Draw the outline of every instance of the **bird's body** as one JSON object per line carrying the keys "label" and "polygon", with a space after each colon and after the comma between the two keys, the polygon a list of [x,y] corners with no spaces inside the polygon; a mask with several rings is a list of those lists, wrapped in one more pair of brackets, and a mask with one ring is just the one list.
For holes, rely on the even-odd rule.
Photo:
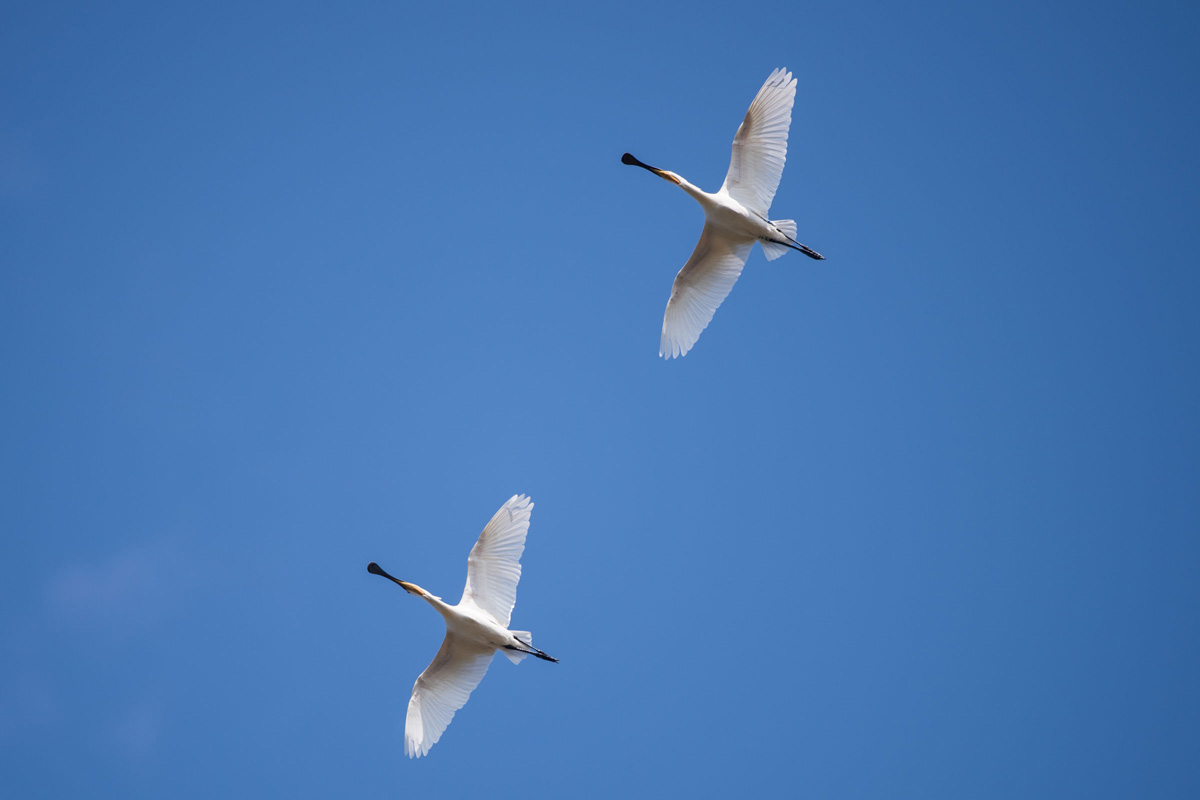
{"label": "bird's body", "polygon": [[443,617],[446,627],[446,636],[436,656],[415,683],[406,718],[405,749],[410,758],[422,756],[437,742],[457,710],[463,706],[484,675],[497,649],[516,664],[529,654],[548,661],[557,661],[533,646],[530,632],[509,630],[508,625],[521,572],[520,557],[523,552],[533,503],[522,495],[511,498],[493,517],[481,534],[469,556],[467,582],[461,601],[453,606],[415,584],[394,578],[372,561],[367,570],[394,581],[408,592],[424,599]]}
{"label": "bird's body", "polygon": [[496,623],[490,616],[469,604],[463,606],[446,604],[441,598],[420,589],[420,595],[444,618],[447,633],[461,637],[465,641],[488,646],[495,649],[516,644],[516,640],[510,631]]}
{"label": "bird's body", "polygon": [[786,159],[788,133],[797,82],[788,71],[777,69],[769,76],[752,103],[734,139],[730,167],[723,185],[714,194],[704,191],[672,172],[649,166],[627,153],[621,158],[624,164],[639,166],[679,186],[699,203],[705,214],[704,229],[692,255],[676,277],[664,316],[659,355],[669,358],[685,355],[692,347],[736,282],[755,242],[759,242],[769,261],[794,248],[813,258],[824,259],[820,254],[795,240],[796,228],[793,220],[770,220],[768,214]]}

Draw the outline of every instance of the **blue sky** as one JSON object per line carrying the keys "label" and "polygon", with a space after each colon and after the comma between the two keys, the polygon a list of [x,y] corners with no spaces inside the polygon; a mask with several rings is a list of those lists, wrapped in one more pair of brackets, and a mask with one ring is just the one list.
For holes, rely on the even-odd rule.
{"label": "blue sky", "polygon": [[[1200,208],[1200,15],[1192,4],[794,4],[745,12],[695,3],[517,6],[286,5],[30,4],[5,9],[0,27],[0,564],[0,775],[15,797],[463,796],[484,790],[597,796],[1186,797],[1200,792],[1200,581],[1200,321],[1195,226]],[[736,125],[764,78],[779,65],[799,77],[788,164],[773,205],[827,261],[752,255],[742,279],[688,357],[667,364],[656,357],[663,305],[703,221],[684,193],[618,161],[625,150],[711,190],[721,185]],[[442,621],[420,602],[364,571],[369,560],[454,601],[462,589],[467,551],[494,510],[518,491],[536,501],[514,621],[562,663],[497,663],[427,759],[403,758],[403,714],[413,682],[441,642]]]}

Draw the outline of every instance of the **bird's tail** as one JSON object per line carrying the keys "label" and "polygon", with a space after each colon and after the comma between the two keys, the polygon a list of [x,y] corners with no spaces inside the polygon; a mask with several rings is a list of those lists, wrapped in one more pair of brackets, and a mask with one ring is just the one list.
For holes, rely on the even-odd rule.
{"label": "bird's tail", "polygon": [[[502,650],[503,654],[514,664],[518,664],[531,652],[523,649],[519,650],[515,648],[506,646]],[[512,631],[515,638],[522,644],[532,649],[532,633],[528,631]]]}
{"label": "bird's tail", "polygon": [[[786,254],[790,248],[788,244],[769,241],[762,239],[760,243],[768,261],[774,260]],[[773,220],[770,224],[789,239],[794,240],[797,230],[795,220]]]}
{"label": "bird's tail", "polygon": [[783,255],[790,249],[797,250],[812,258],[819,260],[824,260],[823,256],[795,239],[797,228],[794,220],[774,220],[769,223],[777,229],[788,241],[784,242],[775,242],[760,240],[765,256],[768,260],[773,260]]}
{"label": "bird's tail", "polygon": [[511,631],[518,641],[526,649],[519,649],[507,646],[501,651],[515,664],[519,663],[528,655],[533,655],[541,659],[554,662],[559,661],[532,645],[532,633],[527,631]]}

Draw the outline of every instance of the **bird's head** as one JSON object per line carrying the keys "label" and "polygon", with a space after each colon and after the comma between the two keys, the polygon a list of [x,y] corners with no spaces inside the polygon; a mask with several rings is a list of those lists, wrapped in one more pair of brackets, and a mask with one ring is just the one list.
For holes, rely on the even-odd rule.
{"label": "bird's head", "polygon": [[379,575],[388,579],[396,583],[408,593],[423,597],[428,596],[428,593],[420,587],[414,584],[400,580],[391,575],[384,570],[376,563],[373,561],[369,563],[367,568],[369,573]]}
{"label": "bird's head", "polygon": [[622,157],[622,163],[628,165],[632,165],[641,167],[666,180],[682,187],[682,178],[675,173],[650,166],[642,162],[629,153],[625,153]]}

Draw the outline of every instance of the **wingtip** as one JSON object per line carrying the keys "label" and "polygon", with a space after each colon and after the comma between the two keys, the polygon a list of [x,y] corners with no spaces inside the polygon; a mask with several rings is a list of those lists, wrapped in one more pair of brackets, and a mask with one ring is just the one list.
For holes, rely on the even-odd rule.
{"label": "wingtip", "polygon": [[666,361],[679,358],[685,355],[688,351],[679,344],[666,338],[665,332],[660,343],[660,347],[658,355]]}
{"label": "wingtip", "polygon": [[532,509],[534,505],[530,495],[519,493],[514,495],[506,502],[505,506],[511,509],[521,509],[525,508]]}
{"label": "wingtip", "polygon": [[795,80],[793,74],[785,67],[776,67],[769,76],[767,80],[768,85],[774,83],[783,86]]}

